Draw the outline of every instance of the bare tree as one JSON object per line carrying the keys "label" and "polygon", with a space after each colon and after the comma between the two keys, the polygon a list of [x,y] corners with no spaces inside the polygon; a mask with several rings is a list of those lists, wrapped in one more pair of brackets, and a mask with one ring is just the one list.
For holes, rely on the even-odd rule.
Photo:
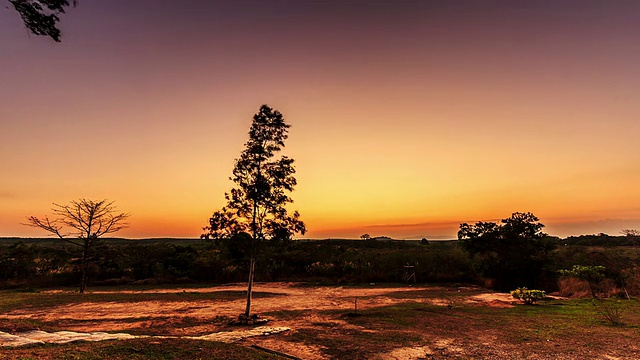
{"label": "bare tree", "polygon": [[131,214],[118,212],[112,201],[104,200],[97,201],[84,199],[74,200],[67,205],[54,204],[52,209],[54,216],[41,218],[30,216],[26,225],[43,229],[51,233],[60,239],[80,249],[80,264],[81,276],[80,293],[84,293],[87,283],[87,275],[89,262],[97,255],[95,248],[100,237],[107,234],[114,233],[128,226],[126,220]]}
{"label": "bare tree", "polygon": [[625,229],[621,230],[621,232],[624,236],[631,237],[640,237],[640,230],[636,229]]}

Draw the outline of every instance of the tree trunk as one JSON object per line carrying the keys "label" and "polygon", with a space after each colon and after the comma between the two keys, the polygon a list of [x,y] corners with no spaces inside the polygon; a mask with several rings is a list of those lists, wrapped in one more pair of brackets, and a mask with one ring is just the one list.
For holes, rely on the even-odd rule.
{"label": "tree trunk", "polygon": [[589,288],[594,299],[597,299],[597,294],[596,294],[594,286],[591,281],[588,281]]}
{"label": "tree trunk", "polygon": [[[253,203],[252,226],[252,240],[250,256],[249,277],[248,281],[247,296],[247,301],[244,315],[248,320],[251,314],[251,310],[252,290],[255,271],[256,253],[257,231],[256,217],[258,208],[257,203],[254,198]],[[258,169],[258,179],[260,175],[260,173]]]}
{"label": "tree trunk", "polygon": [[250,270],[248,283],[247,296],[247,300],[246,307],[244,315],[247,319],[250,317],[251,313],[252,288],[255,272],[255,264],[256,260],[254,255],[252,255],[250,261]]}
{"label": "tree trunk", "polygon": [[87,283],[87,248],[83,248],[82,256],[81,261],[81,277],[80,292],[81,294],[85,292],[86,287]]}

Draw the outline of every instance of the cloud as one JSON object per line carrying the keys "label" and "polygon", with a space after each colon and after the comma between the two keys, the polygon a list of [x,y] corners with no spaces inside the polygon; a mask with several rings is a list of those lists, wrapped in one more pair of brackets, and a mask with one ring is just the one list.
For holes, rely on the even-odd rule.
{"label": "cloud", "polygon": [[12,199],[16,198],[16,195],[12,193],[2,192],[0,192],[0,199]]}
{"label": "cloud", "polygon": [[412,223],[390,224],[380,224],[366,225],[362,227],[366,228],[370,228],[374,229],[379,228],[388,228],[386,229],[397,228],[401,229],[404,228],[415,228],[419,227],[434,228],[449,228],[453,226],[457,228],[460,224],[465,223],[475,224],[475,223],[480,221],[485,222],[498,222],[502,219],[483,219],[481,220],[468,220],[460,221],[462,220],[448,221],[425,222],[417,223]]}

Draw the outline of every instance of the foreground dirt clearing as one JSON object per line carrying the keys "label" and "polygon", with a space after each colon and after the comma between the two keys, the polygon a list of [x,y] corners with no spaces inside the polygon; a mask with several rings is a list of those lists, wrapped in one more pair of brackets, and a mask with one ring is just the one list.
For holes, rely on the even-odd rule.
{"label": "foreground dirt clearing", "polygon": [[[292,329],[276,335],[244,338],[238,343],[248,346],[253,344],[295,355],[305,359],[348,358],[360,359],[487,358],[575,359],[579,358],[626,359],[640,357],[637,339],[640,334],[638,307],[634,301],[625,326],[613,327],[596,318],[588,303],[574,300],[551,300],[537,306],[526,306],[518,304],[506,294],[492,293],[478,287],[404,286],[371,285],[358,287],[336,287],[310,286],[287,283],[259,283],[255,288],[254,311],[273,320],[267,325]],[[94,291],[85,297],[57,291],[32,295],[36,298],[41,297],[57,298],[71,295],[71,301],[43,306],[19,306],[0,315],[0,331],[15,333],[32,329],[30,323],[49,331],[114,332],[148,336],[174,336],[195,338],[218,332],[245,331],[244,327],[232,327],[227,324],[244,309],[243,284],[207,288],[161,289],[141,291]],[[21,350],[10,350],[17,356]]]}
{"label": "foreground dirt clearing", "polygon": [[[68,329],[85,332],[106,331],[117,331],[125,329],[145,328],[157,321],[169,321],[178,322],[182,319],[207,319],[210,325],[203,324],[196,327],[186,327],[178,329],[166,329],[172,332],[156,335],[193,335],[218,329],[221,323],[220,319],[234,318],[243,311],[246,301],[243,297],[233,300],[162,301],[135,301],[135,294],[166,294],[197,293],[201,294],[232,291],[243,292],[247,289],[245,284],[236,284],[209,288],[189,289],[159,289],[139,291],[91,291],[92,294],[131,294],[131,302],[94,302],[77,303],[50,308],[17,310],[7,314],[0,315],[0,319],[35,319],[47,322],[57,321],[67,324]],[[442,298],[392,298],[385,295],[400,292],[409,292],[425,290],[421,287],[384,287],[373,285],[366,287],[302,287],[289,283],[262,283],[255,286],[254,291],[259,294],[267,294],[271,296],[264,299],[254,299],[253,313],[261,314],[275,312],[300,311],[353,310],[356,302],[360,310],[411,301],[415,301],[446,305],[449,300]],[[485,299],[470,299],[465,302],[490,303]],[[465,289],[474,293],[479,292],[479,288]],[[300,321],[308,325],[310,319],[306,317]],[[51,294],[62,294],[62,291],[52,291]],[[293,318],[285,323],[297,323]],[[447,290],[433,287],[429,290]],[[507,298],[505,304],[513,302]],[[321,319],[314,315],[317,321]]]}

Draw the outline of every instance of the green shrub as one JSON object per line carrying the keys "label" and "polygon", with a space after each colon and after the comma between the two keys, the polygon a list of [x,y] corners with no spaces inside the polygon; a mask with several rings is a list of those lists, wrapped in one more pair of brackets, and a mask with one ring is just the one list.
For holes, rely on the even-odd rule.
{"label": "green shrub", "polygon": [[521,301],[527,305],[531,305],[542,299],[546,297],[545,291],[539,290],[530,290],[525,287],[522,287],[517,289],[510,292],[513,298],[517,299]]}
{"label": "green shrub", "polygon": [[603,318],[613,325],[621,325],[623,324],[622,320],[621,322],[622,314],[627,308],[620,300],[597,300],[593,299],[593,304],[595,307],[595,312]]}

